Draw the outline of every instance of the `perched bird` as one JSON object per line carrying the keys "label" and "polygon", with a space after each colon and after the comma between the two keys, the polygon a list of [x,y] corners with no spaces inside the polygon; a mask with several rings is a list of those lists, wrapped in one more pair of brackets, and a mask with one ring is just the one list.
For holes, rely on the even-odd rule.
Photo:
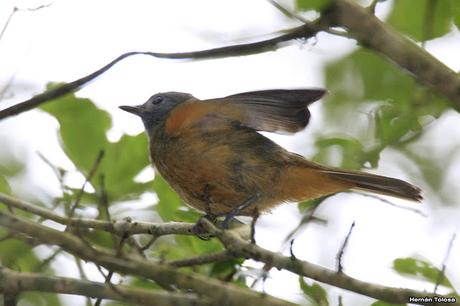
{"label": "perched bird", "polygon": [[187,93],[172,92],[154,94],[145,104],[137,106],[120,106],[121,109],[141,117],[150,140],[150,148],[151,160],[161,175],[182,198],[186,203],[210,216],[224,216],[247,215],[267,211],[281,203],[289,201],[298,202],[352,189],[377,193],[417,201],[421,201],[420,189],[402,180],[355,171],[344,170],[320,165],[288,151],[256,131],[293,133],[302,130],[308,123],[310,116],[307,106],[322,97],[326,91],[321,89],[309,89],[287,90],[270,90],[247,92],[216,99],[200,100]]}

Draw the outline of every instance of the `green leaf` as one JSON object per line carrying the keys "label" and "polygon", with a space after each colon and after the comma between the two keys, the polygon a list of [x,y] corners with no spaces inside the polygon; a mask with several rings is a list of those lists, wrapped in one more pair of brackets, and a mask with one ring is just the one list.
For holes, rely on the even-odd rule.
{"label": "green leaf", "polygon": [[375,114],[375,122],[376,136],[381,142],[383,147],[399,140],[411,130],[416,129],[420,131],[421,127],[418,123],[417,117],[410,110],[404,111],[399,106],[391,105],[383,105],[377,108]]}
{"label": "green leaf", "polygon": [[[314,158],[323,158],[327,157],[326,150],[333,146],[336,146],[340,148],[342,157],[341,167],[349,169],[361,169],[366,161],[368,160],[367,155],[362,145],[358,140],[350,138],[342,138],[335,137],[331,138],[322,138],[317,140],[316,145],[320,150],[319,155]],[[326,161],[322,162],[330,163]]]}
{"label": "green leaf", "polygon": [[110,116],[106,112],[99,109],[88,99],[77,98],[73,95],[66,95],[62,97],[42,106],[42,109],[55,117],[58,121],[60,125],[60,133],[63,149],[79,170],[83,170],[85,174],[88,174],[94,162],[100,151],[106,149],[108,142],[105,134],[111,125],[111,121]]}
{"label": "green leaf", "polygon": [[131,194],[139,194],[151,188],[150,183],[138,183],[133,180],[149,163],[148,154],[148,140],[144,133],[134,136],[124,135],[118,142],[110,143],[105,135],[111,124],[110,116],[104,111],[97,108],[90,100],[77,98],[73,95],[66,96],[44,106],[43,109],[55,117],[60,125],[61,144],[65,152],[81,172],[88,175],[92,168],[100,151],[103,150],[105,154],[98,166],[97,171],[92,180],[94,189],[101,191],[102,175],[104,179],[104,187],[109,201],[122,200]]}
{"label": "green leaf", "polygon": [[230,259],[230,260],[213,264],[210,273],[211,276],[216,277],[222,279],[234,274],[238,271],[238,267],[246,260],[243,258],[236,258],[234,259]]}
{"label": "green leaf", "polygon": [[116,247],[111,233],[100,231],[91,231],[86,234],[84,238],[95,244],[104,248],[111,249],[115,248]]}
{"label": "green leaf", "polygon": [[[319,151],[315,158],[320,162],[329,162],[327,154],[331,152],[329,146],[336,145],[341,149],[342,164],[355,169],[367,162],[373,167],[377,165],[380,153],[386,146],[396,144],[409,139],[421,132],[427,116],[438,118],[449,106],[449,102],[435,95],[428,89],[420,86],[408,75],[380,57],[365,49],[360,49],[337,61],[332,62],[326,66],[326,86],[331,92],[323,106],[329,128],[338,131],[346,130],[349,136],[334,137],[330,140],[325,136],[317,143]],[[351,139],[338,141],[337,138]]]}
{"label": "green leaf", "polygon": [[322,104],[329,109],[339,107],[341,108],[336,112],[344,116],[343,110],[348,108],[352,105],[344,105],[340,107],[344,102],[353,104],[371,101],[378,101],[397,100],[397,104],[408,99],[413,94],[407,89],[412,89],[415,84],[414,80],[395,66],[372,52],[364,49],[358,49],[358,50],[343,58],[327,65],[326,70],[326,86],[332,94],[328,96],[329,102]]}
{"label": "green leaf", "polygon": [[19,305],[24,305],[45,306],[57,306],[62,305],[59,298],[57,294],[44,292],[25,292],[21,294],[19,299],[20,301]]}
{"label": "green leaf", "polygon": [[8,239],[0,242],[0,261],[2,264],[4,266],[14,270],[25,271],[33,271],[41,263],[33,251],[32,247],[26,243],[22,241],[14,239]]}
{"label": "green leaf", "polygon": [[312,10],[319,11],[319,12],[325,9],[329,6],[332,1],[333,0],[297,0],[296,2],[297,10],[302,11]]}
{"label": "green leaf", "polygon": [[0,176],[0,192],[7,194],[10,194],[11,192],[11,190],[7,180],[6,179],[6,178],[1,175]]}
{"label": "green leaf", "polygon": [[144,183],[135,182],[134,179],[144,168],[150,164],[148,157],[148,145],[147,136],[143,133],[136,136],[130,136],[124,135],[117,143],[109,143],[105,150],[105,154],[98,171],[99,174],[103,173],[104,177],[105,187],[110,200],[116,200],[127,196],[130,194],[139,194],[153,187],[150,182]]}
{"label": "green leaf", "polygon": [[299,283],[302,290],[312,303],[313,305],[318,306],[328,306],[329,304],[327,296],[327,293],[323,287],[316,283],[314,283],[311,285],[307,284],[304,280],[303,277],[299,277]]}
{"label": "green leaf", "polygon": [[456,0],[451,0],[450,4],[452,9],[453,19],[454,23],[459,30],[460,30],[460,1]]}
{"label": "green leaf", "polygon": [[453,288],[452,285],[444,275],[439,281],[439,278],[441,271],[430,263],[419,259],[411,258],[398,258],[393,261],[393,267],[398,273],[407,275],[411,275],[421,279],[426,280],[435,284],[435,283],[439,282],[439,284],[443,285],[450,288]]}
{"label": "green leaf", "polygon": [[319,205],[330,196],[325,196],[323,197],[317,198],[312,200],[304,201],[298,203],[298,209],[302,212],[308,211],[313,209]]}
{"label": "green leaf", "polygon": [[164,179],[157,173],[153,182],[153,187],[159,199],[159,201],[155,207],[157,211],[161,217],[164,221],[169,221],[174,220],[175,215],[178,208],[182,206],[182,201],[180,198]]}
{"label": "green leaf", "polygon": [[429,40],[444,35],[450,31],[452,16],[452,12],[451,1],[439,0],[420,0],[416,1],[410,0],[399,0],[394,2],[394,6],[387,22],[400,31],[419,41]]}

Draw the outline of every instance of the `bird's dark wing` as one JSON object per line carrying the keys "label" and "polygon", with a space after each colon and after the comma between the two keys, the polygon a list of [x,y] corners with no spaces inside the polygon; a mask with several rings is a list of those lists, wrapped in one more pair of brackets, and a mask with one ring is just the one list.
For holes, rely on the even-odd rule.
{"label": "bird's dark wing", "polygon": [[310,116],[307,106],[313,102],[320,99],[327,92],[323,89],[308,89],[286,90],[277,89],[270,90],[247,92],[229,96],[224,98],[218,99],[236,106],[243,108],[248,115],[248,121],[242,124],[260,131],[293,133],[302,130],[308,124]]}
{"label": "bird's dark wing", "polygon": [[272,90],[258,91],[242,93],[221,98],[208,100],[189,100],[179,105],[171,111],[166,121],[165,128],[167,133],[171,135],[176,135],[187,128],[196,127],[203,129],[213,130],[223,128],[239,125],[251,128],[260,131],[293,133],[302,130],[308,123],[310,116],[307,106],[313,102],[319,99],[325,94],[325,90],[321,89],[301,89],[297,90]]}

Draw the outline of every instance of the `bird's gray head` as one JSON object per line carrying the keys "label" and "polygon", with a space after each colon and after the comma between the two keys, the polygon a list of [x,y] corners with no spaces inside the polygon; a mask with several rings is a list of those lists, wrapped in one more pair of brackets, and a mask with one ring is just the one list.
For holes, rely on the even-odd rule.
{"label": "bird's gray head", "polygon": [[150,134],[155,127],[167,116],[172,109],[183,102],[190,99],[194,98],[193,96],[187,93],[175,92],[168,92],[164,93],[160,93],[156,94],[149,98],[147,102],[141,105],[135,106],[120,106],[119,108],[123,110],[131,113],[141,117],[145,127],[146,131]]}

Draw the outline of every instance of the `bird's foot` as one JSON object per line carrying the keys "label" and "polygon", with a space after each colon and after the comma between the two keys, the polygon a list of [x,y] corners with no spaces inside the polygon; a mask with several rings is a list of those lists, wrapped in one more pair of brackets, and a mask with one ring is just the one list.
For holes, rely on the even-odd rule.
{"label": "bird's foot", "polygon": [[192,233],[194,234],[199,238],[206,241],[211,239],[214,235],[209,234],[203,226],[202,223],[202,219],[206,219],[212,223],[216,223],[217,219],[218,218],[214,215],[210,214],[206,214],[202,216],[201,216],[192,228]]}

